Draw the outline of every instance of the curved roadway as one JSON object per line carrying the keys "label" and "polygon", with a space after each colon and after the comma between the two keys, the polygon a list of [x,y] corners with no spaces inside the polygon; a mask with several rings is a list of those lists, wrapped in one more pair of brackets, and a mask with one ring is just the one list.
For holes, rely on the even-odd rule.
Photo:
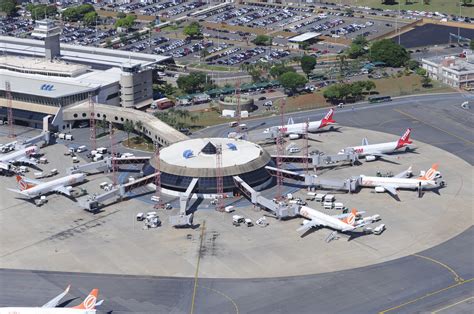
{"label": "curved roadway", "polygon": [[[408,313],[431,311],[438,313],[471,312],[470,305],[474,298],[474,249],[473,242],[474,230],[472,226],[460,235],[440,245],[417,254],[380,264],[338,272],[297,277],[256,279],[208,279],[131,276],[12,270],[0,269],[0,306],[14,305],[33,306],[42,304],[61,291],[68,283],[72,284],[71,295],[82,297],[93,287],[99,287],[106,301],[100,309],[105,312],[122,313],[378,313]],[[385,104],[362,104],[336,111],[335,119],[342,125],[371,129],[399,135],[405,127],[413,127],[413,139],[439,147],[459,156],[472,166],[474,161],[473,110],[460,109],[460,104],[467,99],[474,101],[472,96],[456,94],[443,94],[401,98]],[[320,119],[327,110],[316,110],[292,115],[296,123],[311,118]],[[280,117],[271,117],[245,122],[251,127],[277,125]],[[200,134],[207,136],[225,135],[228,131],[227,126],[222,125],[208,128]],[[472,219],[471,215],[459,219]],[[295,256],[291,258],[304,258],[304,256]]]}

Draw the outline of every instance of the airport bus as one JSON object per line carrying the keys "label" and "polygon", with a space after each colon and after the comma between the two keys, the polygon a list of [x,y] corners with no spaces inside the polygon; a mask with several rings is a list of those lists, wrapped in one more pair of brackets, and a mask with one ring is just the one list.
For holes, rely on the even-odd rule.
{"label": "airport bus", "polygon": [[390,96],[370,96],[368,99],[368,100],[370,103],[387,102],[392,100]]}

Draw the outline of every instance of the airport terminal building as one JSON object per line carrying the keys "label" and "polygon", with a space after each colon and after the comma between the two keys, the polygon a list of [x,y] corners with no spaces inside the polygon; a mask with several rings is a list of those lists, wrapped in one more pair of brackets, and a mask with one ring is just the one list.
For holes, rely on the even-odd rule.
{"label": "airport terminal building", "polygon": [[[69,115],[67,120],[63,114],[73,106],[89,101],[90,96],[97,105],[115,108],[139,109],[151,104],[153,100],[152,76],[157,64],[173,62],[172,57],[92,47],[86,47],[63,44],[59,43],[60,29],[50,20],[38,21],[32,34],[36,39],[23,39],[4,36],[0,36],[0,96],[4,103],[9,89],[13,111],[14,123],[38,128],[42,126],[43,117],[47,115],[53,116],[52,124],[60,130],[66,130],[71,127],[75,120],[88,119],[89,117]],[[0,110],[0,119],[6,120],[7,112],[5,104]],[[130,120],[139,119],[134,115],[128,113]],[[121,120],[117,116],[116,124],[127,120]]]}

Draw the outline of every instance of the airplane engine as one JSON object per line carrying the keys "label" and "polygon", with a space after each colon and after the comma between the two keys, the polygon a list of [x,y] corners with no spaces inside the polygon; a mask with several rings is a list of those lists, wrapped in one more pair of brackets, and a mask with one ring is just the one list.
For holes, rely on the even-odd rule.
{"label": "airplane engine", "polygon": [[304,219],[301,224],[302,225],[304,226],[305,225],[311,222],[310,220]]}
{"label": "airplane engine", "polygon": [[381,187],[375,187],[375,192],[377,193],[381,193],[385,192],[385,188]]}
{"label": "airplane engine", "polygon": [[371,155],[369,155],[365,157],[366,161],[368,162],[375,161],[376,159],[376,157]]}
{"label": "airplane engine", "polygon": [[290,134],[289,137],[290,140],[294,140],[299,139],[300,136],[297,134]]}

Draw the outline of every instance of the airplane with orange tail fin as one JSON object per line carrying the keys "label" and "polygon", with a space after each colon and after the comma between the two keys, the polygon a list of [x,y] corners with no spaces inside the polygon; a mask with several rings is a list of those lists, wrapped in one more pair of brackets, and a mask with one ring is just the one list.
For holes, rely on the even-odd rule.
{"label": "airplane with orange tail fin", "polygon": [[375,192],[380,193],[387,191],[393,196],[397,196],[397,189],[406,189],[417,190],[441,187],[445,186],[445,182],[442,178],[441,174],[438,170],[438,164],[433,164],[431,168],[422,174],[417,178],[408,178],[411,173],[411,167],[404,171],[392,177],[378,177],[361,175],[360,186],[365,187],[375,187]]}
{"label": "airplane with orange tail fin", "polygon": [[99,291],[97,288],[92,290],[82,303],[74,307],[62,308],[57,307],[59,303],[69,292],[70,286],[68,286],[65,291],[49,301],[41,307],[6,307],[0,308],[0,314],[68,314],[93,314],[97,312],[95,308],[103,303],[103,300],[97,301]]}
{"label": "airplane with orange tail fin", "polygon": [[298,228],[297,231],[306,231],[313,227],[326,227],[340,232],[344,232],[353,231],[366,225],[367,225],[373,222],[369,219],[358,219],[358,216],[365,212],[359,212],[355,209],[352,209],[351,213],[347,214],[337,215],[328,215],[312,208],[306,206],[302,206],[299,213],[302,217],[306,218],[303,222],[302,227]]}
{"label": "airplane with orange tail fin", "polygon": [[86,180],[86,175],[83,173],[77,173],[46,182],[42,182],[38,180],[31,179],[17,175],[16,177],[18,186],[19,189],[13,189],[9,188],[8,190],[19,194],[29,199],[32,199],[36,197],[50,193],[59,193],[63,194],[67,196],[71,196],[70,187],[73,185],[81,183]]}

